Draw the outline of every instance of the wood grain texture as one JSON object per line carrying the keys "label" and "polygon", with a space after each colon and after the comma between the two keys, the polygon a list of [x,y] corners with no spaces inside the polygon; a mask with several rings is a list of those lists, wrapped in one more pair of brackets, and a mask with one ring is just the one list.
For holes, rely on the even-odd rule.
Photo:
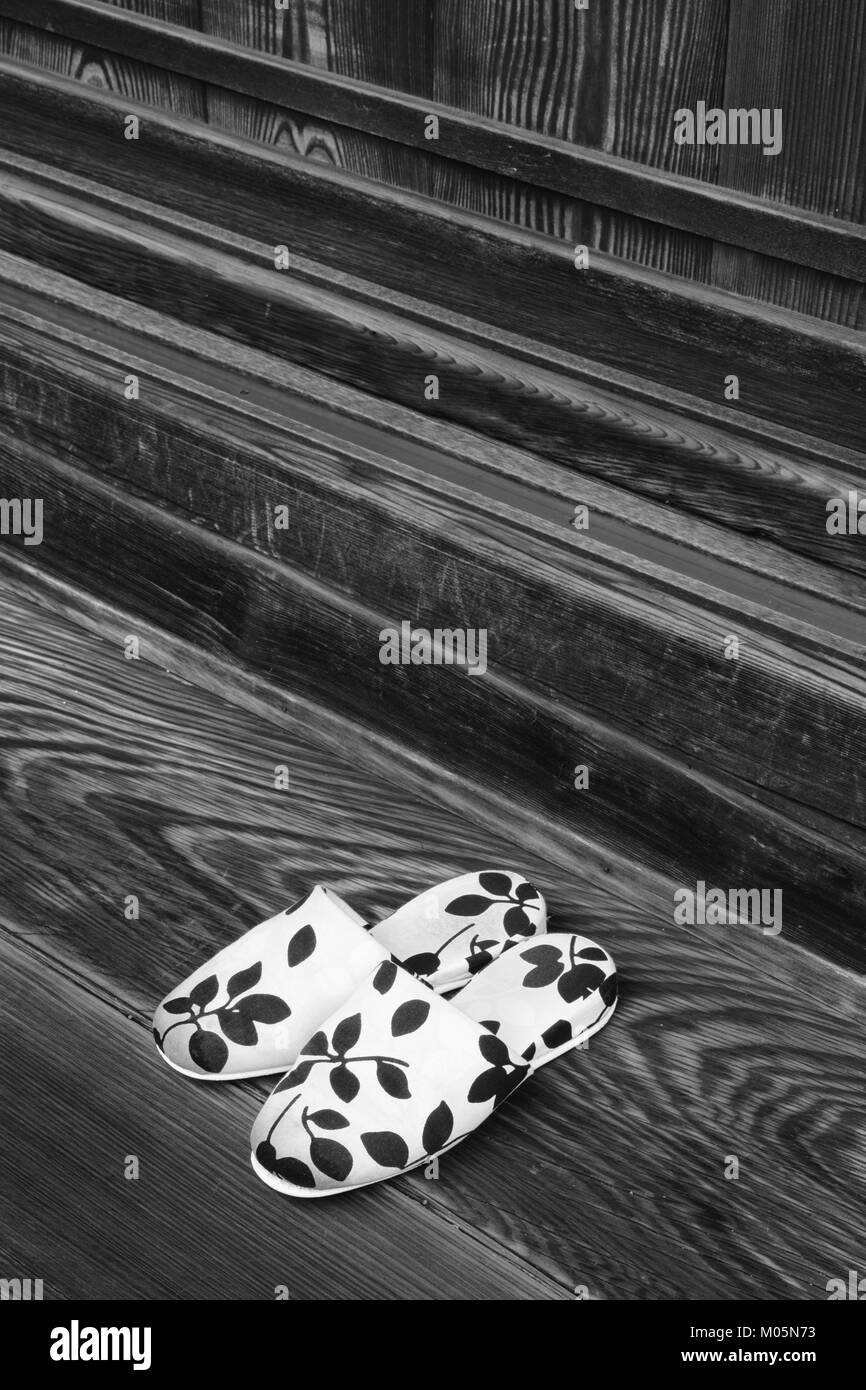
{"label": "wood grain texture", "polygon": [[[281,356],[288,351],[295,361],[369,392],[542,454],[562,467],[628,488],[689,515],[720,521],[750,536],[764,536],[794,553],[864,576],[866,561],[858,538],[827,535],[827,502],[864,484],[866,462],[843,467],[791,460],[783,449],[765,450],[727,431],[686,428],[676,412],[643,407],[532,367],[497,351],[497,335],[490,332],[486,349],[466,340],[464,325],[455,323],[456,338],[445,333],[449,319],[428,330],[421,305],[400,304],[400,315],[349,298],[350,286],[308,287],[268,269],[268,249],[254,242],[241,260],[230,242],[222,255],[178,240],[172,220],[139,204],[132,216],[121,198],[102,203],[112,222],[103,219],[90,190],[72,200],[59,182],[34,184],[10,176],[0,196],[5,213],[0,246],[39,259],[44,244],[52,242],[54,267],[127,297],[132,290],[139,302]],[[426,403],[423,386],[428,372],[438,374],[441,399]]]}
{"label": "wood grain texture", "polygon": [[[178,208],[237,233],[284,244],[303,248],[304,254],[401,293],[417,294],[422,266],[424,296],[444,309],[476,317],[567,351],[590,346],[594,360],[646,374],[672,388],[720,400],[725,376],[735,367],[748,382],[750,413],[857,448],[863,445],[862,344],[838,330],[751,307],[740,313],[736,299],[696,290],[677,294],[674,280],[598,257],[590,270],[576,272],[568,249],[556,240],[441,207],[437,202],[372,186],[287,155],[279,157],[226,136],[204,138],[195,126],[157,112],[146,115],[148,137],[139,143],[134,164],[118,146],[116,97],[85,94],[76,85],[8,65],[0,102],[15,107],[15,120],[6,145],[30,158],[42,154],[41,130],[52,109],[59,131],[70,125],[76,133],[64,155],[73,170],[88,177],[97,163],[108,184]],[[194,187],[189,178],[190,159],[199,173]]]}
{"label": "wood grain texture", "polygon": [[[848,1269],[858,1249],[863,1117],[862,986],[812,960],[805,971],[779,943],[680,929],[591,885],[493,830],[406,791],[396,764],[390,778],[372,777],[349,741],[330,751],[284,718],[263,721],[168,675],[149,660],[124,662],[117,642],[101,642],[6,589],[0,615],[2,698],[16,720],[0,725],[0,804],[9,835],[8,869],[0,888],[4,925],[18,940],[4,941],[4,1078],[30,1075],[26,1091],[15,1084],[17,1143],[4,1190],[21,1195],[9,1242],[30,1269],[39,1255],[51,1293],[119,1293],[269,1297],[276,1282],[289,1283],[293,1297],[354,1296],[460,1296],[554,1297],[585,1284],[593,1298],[825,1298],[827,1280]],[[266,1084],[200,1091],[160,1067],[142,1025],[170,982],[311,882],[325,879],[374,919],[432,881],[494,861],[520,865],[544,888],[558,929],[595,933],[616,956],[624,991],[615,1020],[588,1048],[544,1069],[488,1126],[441,1164],[438,1183],[415,1174],[339,1203],[290,1208],[255,1182],[245,1164],[246,1127]],[[59,1110],[65,1121],[67,1163],[45,1165],[41,1113]],[[218,1256],[194,1274],[227,1211],[237,1232],[233,1263]],[[119,1173],[129,1151],[142,1158],[141,1182],[125,1183]],[[273,792],[274,762],[290,764],[292,792]],[[128,891],[140,895],[141,921],[124,921],[121,905]],[[63,1240],[48,1212],[77,1213]],[[722,1176],[729,1154],[740,1156],[739,1182]],[[33,999],[54,1026],[33,1031]],[[86,1227],[80,1214],[96,1207],[111,1218]]]}
{"label": "wood grain texture", "polygon": [[[766,159],[759,147],[720,146],[719,182],[778,203],[791,204],[859,224],[866,220],[866,19],[863,7],[838,0],[731,0],[731,6],[724,106],[782,109],[784,144],[779,155]],[[711,280],[724,288],[857,327],[866,327],[866,307],[862,287],[838,281],[830,276],[802,271],[793,275],[772,259],[720,245],[715,250]]]}
{"label": "wood grain texture", "polygon": [[0,53],[76,80],[94,89],[125,94],[135,101],[167,109],[180,115],[204,120],[206,113],[203,85],[199,82],[152,65],[89,45],[76,44],[60,35],[14,20],[0,18]]}
{"label": "wood grain texture", "polygon": [[[403,615],[377,610],[284,562],[253,553],[18,443],[1,451],[7,495],[28,495],[28,489],[51,502],[39,564],[91,591],[110,591],[118,604],[302,697],[327,702],[338,714],[404,741],[428,757],[681,884],[699,879],[780,887],[786,904],[786,932],[831,959],[863,967],[859,879],[863,858],[862,833],[815,814],[789,799],[792,773],[797,774],[789,743],[777,744],[780,726],[790,725],[803,701],[814,709],[817,687],[810,663],[798,665],[799,688],[769,686],[762,714],[750,707],[746,718],[730,719],[730,703],[766,678],[766,653],[733,666],[711,657],[695,665],[693,638],[636,626],[629,614],[609,606],[613,627],[601,630],[590,616],[573,648],[554,638],[567,669],[569,651],[579,650],[581,664],[573,666],[575,682],[585,685],[577,706],[519,683],[497,668],[497,643],[508,638],[503,626],[520,618],[501,577],[475,563],[474,582],[460,582],[456,573],[447,592],[422,598],[436,625],[482,626],[487,603],[492,604],[491,669],[482,678],[441,667],[383,667],[378,658],[382,629]],[[679,687],[711,669],[720,706],[710,722],[722,740],[734,738],[746,751],[722,784],[692,762],[646,746],[648,729],[665,736],[672,698],[680,702],[678,717],[696,717]],[[750,761],[759,747],[748,736],[757,718],[766,716],[775,732],[771,747],[786,755],[772,775],[788,785],[788,796],[756,793]],[[852,691],[830,721],[808,722],[808,737],[797,739],[800,757],[815,757],[815,740],[826,741],[834,770],[839,765],[840,721],[856,718],[857,698]],[[588,693],[603,706],[611,691],[634,720],[639,700],[642,726],[636,738],[580,708]],[[545,679],[543,648],[552,646],[536,618],[521,626],[537,645],[532,659]],[[574,795],[572,770],[579,761],[594,769],[591,794]],[[577,634],[574,601],[561,594],[561,631]],[[819,795],[839,795],[838,784],[824,773]],[[663,680],[649,669],[664,649]],[[616,668],[616,653],[628,655],[628,677]],[[620,643],[644,643],[646,660]],[[328,527],[311,517],[323,544],[329,537]],[[817,794],[811,786],[801,787],[807,801]],[[360,542],[369,551],[369,526]]]}
{"label": "wood grain texture", "polygon": [[[440,133],[431,145],[424,132],[430,107],[422,100],[392,93],[382,85],[313,73],[308,66],[250,54],[239,47],[154,22],[107,15],[99,0],[44,0],[46,19],[74,40],[98,42],[130,57],[164,65],[197,80],[217,82],[218,123],[233,129],[235,94],[260,100],[293,106],[327,122],[336,140],[348,149],[347,167],[401,186],[423,187],[418,173],[459,172],[457,188],[437,191],[447,201],[467,206],[463,190],[493,186],[484,171],[494,174],[494,185],[510,186],[519,177],[528,201],[545,189],[565,196],[568,205],[579,195],[585,208],[591,202],[626,213],[634,226],[638,216],[700,234],[707,249],[710,237],[790,259],[822,271],[866,280],[866,234],[854,224],[786,210],[730,192],[713,193],[699,182],[669,172],[652,176],[642,164],[547,137],[526,135],[517,122],[507,125],[484,114],[467,117],[452,106],[436,106]],[[364,77],[380,78],[380,63],[359,59],[351,64]],[[373,154],[374,162],[361,168],[352,150],[357,130],[363,151]],[[0,0],[0,12],[26,15],[22,0]],[[380,143],[369,136],[384,137],[387,169],[376,162]],[[393,59],[404,52],[397,25]],[[666,121],[664,148],[671,146],[672,122]],[[667,236],[650,230],[650,245]],[[426,56],[430,44],[422,37],[419,53]],[[430,163],[430,151],[447,160]],[[479,203],[477,211],[497,211]],[[694,146],[699,153],[716,147]],[[587,244],[599,246],[597,235]]]}
{"label": "wood grain texture", "polygon": [[[633,555],[660,569],[721,593],[851,641],[857,641],[856,617],[866,615],[866,586],[852,576],[673,510],[477,434],[341,385],[330,378],[184,324],[0,252],[5,342],[33,357],[46,330],[106,381],[112,378],[118,361],[140,366],[148,378],[174,383],[184,395],[213,400],[217,391],[236,417],[282,431],[299,425],[364,453],[368,475],[409,479],[421,494],[442,490],[490,510],[505,505],[517,544],[524,531],[531,546],[540,522],[547,538],[603,556],[606,566]],[[573,508],[580,503],[591,508],[591,535],[572,530]],[[536,396],[544,394],[539,378],[533,378]],[[662,428],[663,417],[652,414],[653,427]],[[93,185],[93,203],[99,202],[99,187]]]}
{"label": "wood grain texture", "polygon": [[[68,976],[44,955],[18,943],[9,927],[7,898],[0,941],[3,1009],[0,1036],[5,1115],[0,1151],[5,1212],[2,1248],[4,1268],[39,1270],[48,1299],[273,1300],[283,1285],[292,1300],[417,1300],[566,1299],[569,1293],[530,1268],[448,1225],[408,1196],[392,1192],[378,1201],[320,1210],[321,1204],[289,1205],[265,1189],[248,1165],[248,1132],[262,1099],[247,1086],[212,1090],[185,1085],[159,1062],[147,1029],[118,1008],[108,989],[101,997]],[[131,1155],[139,1161],[137,1180],[123,1176]],[[108,958],[117,951],[105,937]],[[13,1084],[26,1074],[26,1088]]]}

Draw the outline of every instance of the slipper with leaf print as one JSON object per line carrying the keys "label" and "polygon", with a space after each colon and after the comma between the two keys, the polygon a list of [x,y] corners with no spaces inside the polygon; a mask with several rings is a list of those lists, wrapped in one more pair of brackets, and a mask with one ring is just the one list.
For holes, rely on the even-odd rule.
{"label": "slipper with leaf print", "polygon": [[294,1061],[300,1046],[377,964],[394,954],[435,991],[455,990],[504,949],[544,929],[546,911],[542,896],[520,875],[500,870],[460,876],[415,898],[373,929],[333,891],[319,884],[301,902],[254,927],[194,972],[156,1008],[153,1024],[154,1038],[167,1064],[187,1075],[206,1080],[238,1080],[285,1071]]}
{"label": "slipper with leaf print", "polygon": [[255,1122],[251,1138],[253,1168],[266,1184],[290,1196],[312,1198],[335,1195],[394,1177],[445,1153],[479,1127],[533,1071],[586,1040],[609,1020],[617,1001],[616,969],[610,955],[587,938],[557,933],[536,944],[526,943],[486,966],[454,1000],[438,997],[394,961],[383,961],[302,1047],[296,1064],[271,1094]]}

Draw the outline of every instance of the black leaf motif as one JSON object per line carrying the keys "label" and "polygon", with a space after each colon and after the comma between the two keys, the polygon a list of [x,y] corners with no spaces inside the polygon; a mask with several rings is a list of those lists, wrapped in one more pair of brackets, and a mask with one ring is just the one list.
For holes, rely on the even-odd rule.
{"label": "black leaf motif", "polygon": [[385,994],[393,985],[397,977],[397,967],[392,961],[383,961],[378,968],[373,980],[373,987],[381,994]]}
{"label": "black leaf motif", "polygon": [[295,1157],[284,1157],[276,1161],[271,1171],[281,1179],[295,1186],[313,1189],[316,1185],[313,1173],[305,1163]]}
{"label": "black leaf motif", "polygon": [[491,905],[491,899],[484,896],[471,894],[459,897],[446,906],[445,910],[449,913],[460,916],[468,916],[479,915],[485,912]]}
{"label": "black leaf motif", "polygon": [[406,1078],[402,1070],[398,1067],[388,1062],[378,1061],[376,1067],[377,1080],[386,1093],[396,1098],[403,1099],[410,1099],[410,1093]]}
{"label": "black leaf motif", "polygon": [[323,1056],[327,1056],[329,1051],[328,1041],[325,1033],[320,1030],[309,1040],[302,1050],[302,1055]]}
{"label": "black leaf motif", "polygon": [[293,935],[288,948],[288,963],[290,967],[295,967],[308,958],[316,948],[316,937],[313,927],[307,924]]}
{"label": "black leaf motif", "polygon": [[617,974],[615,970],[611,975],[606,978],[599,990],[600,997],[606,1006],[610,1006],[616,1001],[618,992],[617,979]]}
{"label": "black leaf motif", "polygon": [[488,893],[495,897],[511,897],[511,879],[507,874],[496,872],[484,872],[478,875],[480,886]]}
{"label": "black leaf motif", "polygon": [[484,1059],[495,1065],[507,1065],[511,1060],[509,1051],[505,1043],[499,1038],[491,1034],[485,1034],[479,1038],[479,1049]]}
{"label": "black leaf motif", "polygon": [[201,1030],[197,1030],[191,1039],[189,1045],[190,1056],[197,1066],[203,1070],[212,1074],[220,1072],[228,1059],[228,1048],[225,1042],[217,1033]]}
{"label": "black leaf motif", "polygon": [[533,926],[528,916],[521,906],[513,906],[506,911],[503,918],[503,924],[507,932],[511,935],[533,935]]}
{"label": "black leaf motif", "polygon": [[259,962],[237,973],[231,977],[227,985],[228,998],[232,999],[254,987],[260,981],[263,965]]}
{"label": "black leaf motif", "polygon": [[473,1082],[467,1097],[468,1101],[472,1103],[480,1103],[490,1100],[497,1095],[508,1078],[508,1074],[503,1067],[496,1066],[481,1073]]}
{"label": "black leaf motif", "polygon": [[152,1030],[152,1034],[157,1046],[162,1050],[162,1039],[158,1029],[154,1027]]}
{"label": "black leaf motif", "polygon": [[340,1100],[349,1104],[357,1095],[360,1088],[360,1082],[353,1072],[345,1065],[341,1064],[330,1071],[330,1083],[333,1090]]}
{"label": "black leaf motif", "polygon": [[238,1003],[238,1008],[246,1018],[259,1023],[274,1024],[281,1022],[290,1016],[291,1011],[288,1005],[279,996],[263,994],[258,994],[245,997]]}
{"label": "black leaf motif", "polygon": [[422,1136],[422,1143],[426,1154],[434,1153],[442,1149],[449,1139],[453,1130],[454,1118],[449,1106],[443,1100],[429,1115],[425,1123]]}
{"label": "black leaf motif", "polygon": [[562,973],[564,968],[559,962],[548,965],[534,967],[524,979],[523,983],[526,988],[541,988],[557,980]]}
{"label": "black leaf motif", "polygon": [[596,966],[587,964],[573,967],[562,975],[558,981],[557,988],[561,996],[566,1002],[571,1003],[592,993],[605,979],[604,972]]}
{"label": "black leaf motif", "polygon": [[605,951],[597,947],[588,947],[578,952],[579,958],[584,959],[600,961],[607,960],[607,955]]}
{"label": "black leaf motif", "polygon": [[182,1014],[190,1012],[192,1000],[187,996],[183,996],[167,1002],[163,1004],[163,1009],[168,1013],[174,1015]]}
{"label": "black leaf motif", "polygon": [[308,1121],[321,1128],[329,1130],[335,1130],[349,1126],[349,1120],[338,1112],[330,1109],[323,1109],[308,1115]]}
{"label": "black leaf motif", "polygon": [[232,1043],[242,1046],[254,1046],[258,1041],[258,1035],[255,1022],[238,1008],[224,1008],[218,1012],[217,1019],[224,1034]]}
{"label": "black leaf motif", "polygon": [[521,959],[535,965],[548,964],[562,961],[562,953],[560,948],[546,944],[539,944],[532,947],[521,953]]}
{"label": "black leaf motif", "polygon": [[488,1020],[481,1022],[480,1026],[495,1034],[499,1033],[501,1026],[501,1022],[498,1020]]}
{"label": "black leaf motif", "polygon": [[313,1062],[301,1062],[283,1077],[276,1087],[274,1093],[280,1092],[302,1084],[307,1079],[313,1066]]}
{"label": "black leaf motif", "polygon": [[472,975],[476,974],[490,963],[492,959],[492,955],[487,950],[480,950],[473,953],[467,960],[469,974]]}
{"label": "black leaf motif", "polygon": [[383,1167],[402,1168],[408,1164],[409,1156],[408,1146],[400,1135],[389,1131],[362,1133],[361,1140],[367,1152],[374,1161]]}
{"label": "black leaf motif", "polygon": [[572,1039],[572,1029],[570,1023],[566,1020],[559,1020],[542,1033],[542,1040],[547,1047],[552,1050],[564,1045]]}
{"label": "black leaf motif", "polygon": [[535,1058],[536,1051],[536,1043],[531,1043],[521,1054],[524,1059],[528,1062]]}
{"label": "black leaf motif", "polygon": [[529,1071],[529,1067],[518,1067],[509,1074],[505,1074],[498,1088],[495,1108],[499,1107],[524,1080]]}
{"label": "black leaf motif", "polygon": [[310,1157],[314,1165],[327,1176],[337,1181],[344,1181],[351,1171],[353,1164],[352,1154],[345,1146],[333,1140],[316,1137],[311,1140]]}
{"label": "black leaf motif", "polygon": [[255,1152],[256,1160],[268,1171],[272,1171],[276,1162],[276,1151],[274,1145],[268,1141],[263,1141],[258,1144]]}
{"label": "black leaf motif", "polygon": [[416,977],[431,976],[439,967],[441,962],[438,954],[425,952],[414,955],[403,962],[404,968]]}
{"label": "black leaf motif", "polygon": [[360,1012],[343,1020],[338,1024],[333,1034],[333,1050],[341,1056],[346,1054],[357,1043],[360,1036],[362,1022]]}
{"label": "black leaf motif", "polygon": [[521,903],[536,900],[539,896],[537,891],[534,886],[527,882],[522,884],[517,887],[515,895]]}
{"label": "black leaf motif", "polygon": [[427,1001],[415,1000],[410,1000],[399,1006],[392,1017],[391,1030],[393,1037],[401,1036],[415,1031],[421,1027],[426,1020],[430,1010],[430,1005]]}
{"label": "black leaf motif", "polygon": [[219,984],[217,976],[213,975],[201,981],[191,990],[189,998],[191,1003],[203,1009],[215,998],[219,989]]}

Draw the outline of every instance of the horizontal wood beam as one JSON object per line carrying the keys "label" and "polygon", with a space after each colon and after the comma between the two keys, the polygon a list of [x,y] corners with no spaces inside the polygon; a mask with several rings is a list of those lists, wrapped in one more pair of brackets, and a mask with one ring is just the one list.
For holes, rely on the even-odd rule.
{"label": "horizontal wood beam", "polygon": [[[866,282],[866,227],[761,199],[730,188],[718,187],[412,96],[335,74],[325,74],[305,64],[250,50],[219,38],[118,9],[97,0],[39,0],[0,0],[0,16],[27,23],[90,45],[334,123],[587,202],[734,246],[857,281]],[[439,137],[434,143],[424,136],[428,116],[439,118]]]}
{"label": "horizontal wood beam", "polygon": [[[0,143],[10,154],[56,162],[71,187],[96,172],[108,187],[271,248],[287,246],[291,267],[274,278],[295,280],[294,265],[308,259],[333,269],[335,283],[350,275],[366,282],[373,307],[383,289],[424,302],[431,323],[449,315],[520,335],[543,355],[543,347],[642,377],[648,383],[721,406],[727,374],[740,376],[743,414],[859,451],[866,436],[866,344],[862,335],[784,311],[751,304],[726,293],[683,284],[672,277],[594,254],[590,269],[576,270],[570,249],[562,242],[327,168],[37,70],[9,61],[0,62]],[[126,114],[141,115],[141,140],[131,143],[122,136]],[[126,297],[159,288],[128,276]],[[65,252],[47,240],[34,253],[40,261]],[[97,273],[79,258],[78,275]]]}

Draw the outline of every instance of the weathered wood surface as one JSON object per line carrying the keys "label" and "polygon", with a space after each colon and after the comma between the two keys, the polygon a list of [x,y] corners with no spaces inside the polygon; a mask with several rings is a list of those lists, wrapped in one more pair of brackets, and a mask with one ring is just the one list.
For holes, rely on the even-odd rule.
{"label": "weathered wood surface", "polygon": [[680,290],[676,281],[597,256],[591,269],[576,272],[570,248],[560,242],[334,172],[315,163],[272,152],[162,112],[139,108],[145,125],[132,159],[121,126],[133,104],[110,94],[86,92],[80,85],[7,62],[0,63],[0,106],[6,149],[28,157],[42,158],[47,120],[70,175],[91,177],[95,168],[108,186],[193,215],[213,225],[315,259],[399,293],[423,296],[441,311],[467,315],[566,352],[579,351],[597,362],[647,376],[667,387],[722,403],[726,376],[736,369],[748,394],[748,413],[856,449],[863,448],[863,341],[834,326],[741,304],[736,298],[696,289]]}
{"label": "weathered wood surface", "polygon": [[[735,245],[861,281],[866,280],[866,231],[851,221],[809,215],[668,174],[651,175],[643,164],[598,154],[585,147],[526,133],[514,114],[500,115],[498,99],[491,110],[464,116],[458,100],[445,105],[389,92],[386,87],[324,75],[309,66],[251,54],[234,44],[109,10],[99,0],[43,0],[42,21],[73,40],[102,46],[127,58],[210,84],[209,116],[220,126],[254,138],[277,141],[288,116],[277,109],[280,104],[342,128],[341,138],[368,135],[383,137],[382,153],[401,159],[400,146],[424,152],[419,168],[429,170],[428,181],[349,163],[351,168],[398,185],[443,196],[446,201],[490,213],[487,206],[468,203],[455,187],[436,189],[436,171],[456,173],[457,184],[474,186],[480,169],[521,181],[528,190],[547,190],[674,228]],[[241,111],[270,111],[276,120],[243,127],[212,110],[234,110],[239,97]],[[400,25],[375,53],[393,58],[403,52]],[[21,0],[0,0],[0,11],[26,18],[31,10]],[[432,31],[414,50],[422,66],[432,62]],[[432,144],[424,133],[431,112],[439,120],[438,139]],[[691,148],[675,146],[671,139],[672,121],[667,121],[661,146],[665,152]],[[376,44],[377,27],[364,23],[357,33]],[[373,81],[382,82],[377,65],[361,63]],[[478,44],[477,29],[474,43],[464,44],[470,54]],[[655,233],[649,240],[661,242],[668,233]],[[699,158],[708,147],[691,147]],[[501,63],[503,54],[495,45],[492,52]],[[266,109],[243,98],[269,103]],[[412,63],[397,66],[409,73]],[[654,125],[647,120],[641,134]]]}
{"label": "weathered wood surface", "polygon": [[[620,900],[612,878],[603,892],[509,838],[507,816],[499,834],[408,789],[396,764],[387,780],[365,771],[363,745],[346,738],[329,751],[289,716],[268,722],[163,673],[164,657],[144,642],[141,662],[124,662],[120,641],[97,641],[9,587],[0,610],[3,719],[0,725],[0,790],[7,865],[0,888],[4,930],[1,1072],[10,1122],[4,1126],[4,1195],[15,1198],[4,1247],[55,1296],[269,1297],[284,1282],[294,1297],[563,1297],[582,1284],[594,1298],[826,1298],[826,1280],[845,1273],[859,1249],[863,1111],[862,984],[777,940],[679,927]],[[341,1201],[294,1206],[268,1192],[246,1168],[246,1130],[265,1085],[199,1089],[161,1067],[148,1039],[148,1012],[171,980],[312,881],[325,879],[374,917],[440,877],[493,861],[521,865],[546,891],[557,927],[595,933],[617,956],[624,991],[615,1021],[588,1048],[546,1068],[488,1127],[442,1163],[437,1183],[416,1174]],[[290,766],[290,791],[274,791],[275,763]],[[124,1157],[140,1157],[140,1181],[122,1179]],[[123,918],[125,894],[140,897],[140,921]],[[740,1160],[739,1181],[723,1178],[729,1154]],[[84,1211],[104,1214],[76,1241]]]}
{"label": "weathered wood surface", "polygon": [[[337,540],[315,509],[301,523],[309,533],[311,573],[302,573],[303,553],[278,561],[243,548],[18,441],[0,454],[7,495],[38,495],[50,500],[39,564],[97,593],[109,589],[125,607],[216,654],[403,743],[581,834],[684,884],[697,880],[778,887],[784,894],[787,934],[839,962],[862,966],[862,831],[851,824],[857,794],[856,765],[843,760],[857,737],[844,731],[863,714],[855,671],[845,674],[848,689],[815,676],[815,660],[752,638],[739,668],[705,652],[697,631],[709,621],[697,608],[677,633],[650,620],[620,584],[616,600],[601,587],[556,570],[557,584],[544,586],[544,602],[528,596],[546,577],[541,561],[512,561],[508,575],[496,563],[467,560],[450,544],[441,593],[427,561],[415,579],[391,544],[374,541],[394,524],[359,510],[360,529]],[[490,626],[491,670],[479,677],[440,667],[385,667],[379,662],[380,632],[406,614],[434,626]],[[170,430],[224,489],[225,457],[215,472],[181,423],[181,407]],[[401,549],[413,545],[417,500],[403,513]],[[591,767],[590,790],[576,794],[573,784],[576,763]],[[384,557],[379,575],[358,557],[372,553]],[[810,808],[839,801],[838,818]],[[83,426],[95,455],[100,452],[98,432]],[[769,720],[767,740],[752,736],[762,718]],[[460,530],[460,512],[448,514],[448,529]],[[362,567],[361,586],[347,565]],[[549,623],[561,611],[557,636]]]}

